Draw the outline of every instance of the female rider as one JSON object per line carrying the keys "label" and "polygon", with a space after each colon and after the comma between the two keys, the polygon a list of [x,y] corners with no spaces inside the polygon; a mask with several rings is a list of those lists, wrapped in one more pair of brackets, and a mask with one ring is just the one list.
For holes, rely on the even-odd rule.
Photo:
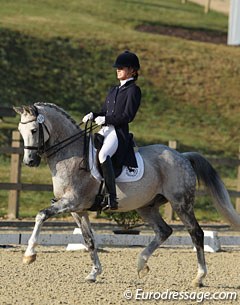
{"label": "female rider", "polygon": [[100,125],[101,129],[98,133],[104,137],[103,143],[98,156],[102,171],[106,190],[109,195],[108,205],[105,207],[115,211],[118,207],[118,204],[116,195],[115,174],[113,167],[112,160],[114,163],[114,167],[120,168],[124,165],[131,167],[137,167],[133,146],[132,134],[129,133],[129,128],[128,124],[134,119],[140,105],[141,95],[141,91],[135,82],[138,77],[138,71],[140,68],[139,60],[136,54],[126,51],[120,54],[113,65],[116,69],[117,77],[121,84],[113,87],[109,92],[100,113],[95,113],[91,112],[84,116],[82,121],[85,123],[89,120],[94,120],[96,124]]}

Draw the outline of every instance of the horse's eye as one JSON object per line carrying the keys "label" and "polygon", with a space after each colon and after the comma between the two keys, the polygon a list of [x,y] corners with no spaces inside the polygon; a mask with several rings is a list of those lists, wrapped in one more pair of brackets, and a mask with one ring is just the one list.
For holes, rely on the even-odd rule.
{"label": "horse's eye", "polygon": [[36,127],[35,129],[32,129],[31,132],[33,134],[37,132],[37,131]]}

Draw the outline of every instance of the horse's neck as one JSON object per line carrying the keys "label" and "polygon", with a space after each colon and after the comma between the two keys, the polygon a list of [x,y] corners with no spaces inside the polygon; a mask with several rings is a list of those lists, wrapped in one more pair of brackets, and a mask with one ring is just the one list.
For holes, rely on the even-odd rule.
{"label": "horse's neck", "polygon": [[[79,138],[71,142],[71,140],[60,144],[63,141],[80,132],[80,128],[71,121],[68,117],[61,113],[60,113],[54,109],[50,109],[53,110],[49,112],[48,117],[49,122],[50,123],[46,122],[47,126],[49,123],[50,133],[50,137],[48,143],[48,147],[50,150],[50,152],[54,152],[51,158],[48,159],[48,163],[51,170],[55,168],[57,163],[63,160],[68,160],[74,157],[81,159],[82,152],[83,140]],[[51,151],[51,147],[54,147],[54,144],[58,146]]]}
{"label": "horse's neck", "polygon": [[60,116],[53,116],[51,119],[51,135],[49,141],[50,145],[53,145],[66,139],[72,136],[81,130],[75,125],[67,118],[62,115],[58,115]]}

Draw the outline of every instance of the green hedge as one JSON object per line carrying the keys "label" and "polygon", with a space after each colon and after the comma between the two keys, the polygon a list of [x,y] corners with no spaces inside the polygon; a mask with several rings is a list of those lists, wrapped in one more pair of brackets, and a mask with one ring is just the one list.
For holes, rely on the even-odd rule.
{"label": "green hedge", "polygon": [[68,110],[73,110],[83,112],[87,111],[90,104],[92,109],[98,108],[102,103],[108,89],[115,81],[115,77],[111,65],[117,50],[110,49],[106,46],[96,46],[96,42],[90,42],[82,44],[81,41],[77,41],[59,37],[47,40],[43,40],[22,34],[22,33],[5,29],[0,29],[0,83],[1,105],[9,105],[27,104],[39,101],[43,101],[56,103]]}

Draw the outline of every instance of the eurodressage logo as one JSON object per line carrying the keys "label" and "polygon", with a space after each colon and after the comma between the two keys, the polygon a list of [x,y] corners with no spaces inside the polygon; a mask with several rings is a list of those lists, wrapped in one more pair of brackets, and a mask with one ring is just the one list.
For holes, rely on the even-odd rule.
{"label": "eurodressage logo", "polygon": [[183,300],[190,300],[195,301],[198,303],[202,303],[206,300],[230,300],[237,301],[238,297],[238,293],[235,291],[219,291],[211,293],[212,292],[204,291],[171,291],[167,289],[167,290],[162,292],[156,291],[143,291],[143,289],[139,288],[135,290],[135,292],[129,289],[126,289],[123,294],[123,297],[127,300],[135,299],[136,300],[159,300],[168,301],[172,300],[176,301]]}
{"label": "eurodressage logo", "polygon": [[131,177],[136,177],[139,171],[138,168],[126,168],[126,176]]}

